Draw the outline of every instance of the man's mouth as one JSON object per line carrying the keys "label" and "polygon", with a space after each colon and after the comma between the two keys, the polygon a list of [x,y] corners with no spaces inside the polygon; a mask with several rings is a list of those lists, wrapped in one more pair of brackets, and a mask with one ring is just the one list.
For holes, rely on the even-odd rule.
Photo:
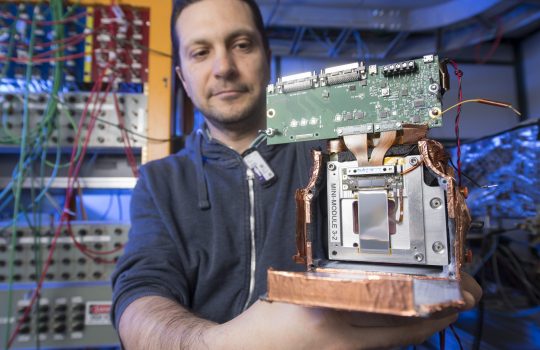
{"label": "man's mouth", "polygon": [[247,89],[240,87],[236,88],[231,88],[217,89],[211,93],[213,97],[224,98],[235,98],[247,92]]}
{"label": "man's mouth", "polygon": [[214,94],[215,97],[223,97],[221,98],[234,97],[239,95],[244,92],[243,91],[237,90],[222,90],[215,93]]}

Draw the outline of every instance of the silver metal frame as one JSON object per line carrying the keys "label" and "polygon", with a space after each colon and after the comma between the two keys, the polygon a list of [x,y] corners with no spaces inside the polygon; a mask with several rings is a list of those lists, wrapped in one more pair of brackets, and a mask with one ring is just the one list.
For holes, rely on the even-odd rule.
{"label": "silver metal frame", "polygon": [[[344,182],[350,177],[346,174],[352,174],[349,168],[358,168],[357,161],[345,162],[330,161],[327,165],[328,207],[328,255],[330,260],[358,261],[367,262],[443,266],[449,264],[449,233],[447,223],[446,194],[446,184],[444,180],[439,182],[439,186],[433,187],[426,185],[424,181],[423,166],[418,167],[405,175],[393,174],[369,175],[368,179],[372,179],[374,184],[380,185],[381,181],[376,180],[385,179],[386,187],[370,187],[358,189],[350,189]],[[386,252],[367,251],[362,248],[360,234],[352,233],[353,221],[353,215],[345,212],[343,209],[358,198],[358,191],[385,191],[390,194],[394,189],[388,187],[399,188],[402,184],[403,189],[404,220],[396,226],[396,235],[389,235],[390,249]],[[403,171],[411,168],[421,160],[418,156],[409,156],[404,158]]]}

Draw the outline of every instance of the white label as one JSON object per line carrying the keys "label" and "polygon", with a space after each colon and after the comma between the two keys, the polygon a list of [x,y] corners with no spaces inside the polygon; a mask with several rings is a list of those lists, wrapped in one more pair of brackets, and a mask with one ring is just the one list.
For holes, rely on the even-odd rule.
{"label": "white label", "polygon": [[31,337],[30,335],[20,335],[17,337],[17,341],[20,342],[26,342],[30,341]]}
{"label": "white label", "polygon": [[259,180],[264,182],[271,180],[275,176],[272,170],[258,151],[253,151],[247,155],[243,158],[245,163],[255,174]]}
{"label": "white label", "polygon": [[358,175],[356,176],[366,175],[389,174],[394,174],[395,172],[395,166],[389,166],[380,166],[362,167],[348,168],[347,171],[347,175],[349,176],[353,176]]}
{"label": "white label", "polygon": [[72,333],[71,334],[71,339],[82,339],[83,337],[83,333],[81,332],[74,332]]}
{"label": "white label", "polygon": [[110,313],[112,301],[88,301],[86,304],[85,321],[85,325],[111,325]]}

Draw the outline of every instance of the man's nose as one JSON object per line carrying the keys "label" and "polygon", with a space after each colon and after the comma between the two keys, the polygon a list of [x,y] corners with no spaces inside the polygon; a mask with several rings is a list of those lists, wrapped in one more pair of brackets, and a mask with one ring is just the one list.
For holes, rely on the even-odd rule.
{"label": "man's nose", "polygon": [[214,65],[214,75],[218,78],[227,79],[232,77],[237,74],[237,69],[236,64],[233,57],[231,53],[227,52],[216,53]]}

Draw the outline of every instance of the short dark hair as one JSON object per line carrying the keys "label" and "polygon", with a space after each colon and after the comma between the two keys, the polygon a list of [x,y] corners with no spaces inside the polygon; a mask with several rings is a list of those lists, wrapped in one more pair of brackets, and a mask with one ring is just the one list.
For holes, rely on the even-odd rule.
{"label": "short dark hair", "polygon": [[[203,0],[174,0],[174,2],[170,26],[173,49],[173,60],[174,66],[179,66],[180,62],[179,52],[179,39],[176,30],[176,22],[181,13],[187,6]],[[264,48],[266,52],[270,52],[269,45],[269,41],[265,31],[262,16],[259,8],[255,0],[238,0],[242,1],[248,5],[251,11],[255,25],[261,36]]]}

